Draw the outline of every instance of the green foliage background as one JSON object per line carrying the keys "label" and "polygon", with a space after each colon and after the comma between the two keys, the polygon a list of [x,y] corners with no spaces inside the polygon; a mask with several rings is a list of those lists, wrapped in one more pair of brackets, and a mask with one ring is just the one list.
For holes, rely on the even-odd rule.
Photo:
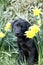
{"label": "green foliage background", "polygon": [[[14,34],[11,30],[6,32],[5,33],[4,28],[7,22],[11,22],[15,20],[16,19],[20,18],[25,19],[33,24],[34,22],[35,24],[37,20],[33,15],[32,10],[36,5],[39,9],[40,7],[42,12],[43,12],[43,0],[0,0],[0,31],[4,32],[6,35],[6,37],[4,38],[0,38],[0,65],[18,65],[18,61],[17,63],[18,59],[18,51],[17,42],[16,44],[17,39],[14,35]],[[39,56],[39,61],[38,65],[43,65],[43,14],[41,15],[40,16],[42,23],[41,30],[37,36],[38,44],[37,42],[38,46]],[[27,62],[23,63],[23,65],[28,65],[25,63]]]}

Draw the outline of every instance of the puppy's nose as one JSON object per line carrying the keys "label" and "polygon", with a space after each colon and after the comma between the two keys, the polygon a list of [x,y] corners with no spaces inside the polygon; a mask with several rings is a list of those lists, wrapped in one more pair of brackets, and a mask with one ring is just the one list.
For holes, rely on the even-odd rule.
{"label": "puppy's nose", "polygon": [[21,33],[16,33],[18,35]]}
{"label": "puppy's nose", "polygon": [[16,35],[17,36],[19,36],[21,34],[17,32]]}

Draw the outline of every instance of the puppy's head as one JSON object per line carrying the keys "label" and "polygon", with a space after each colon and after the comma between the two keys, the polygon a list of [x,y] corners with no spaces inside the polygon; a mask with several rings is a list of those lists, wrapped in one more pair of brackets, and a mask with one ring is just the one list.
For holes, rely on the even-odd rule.
{"label": "puppy's head", "polygon": [[12,22],[12,28],[14,32],[15,36],[20,37],[24,36],[24,32],[28,30],[28,28],[32,25],[25,20],[23,19],[17,19],[19,20],[14,20],[16,21]]}

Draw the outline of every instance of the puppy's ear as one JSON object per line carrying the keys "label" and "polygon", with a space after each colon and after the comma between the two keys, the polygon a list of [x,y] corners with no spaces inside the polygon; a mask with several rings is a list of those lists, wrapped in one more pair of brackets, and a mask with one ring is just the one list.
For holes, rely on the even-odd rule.
{"label": "puppy's ear", "polygon": [[17,20],[13,20],[15,21],[11,22],[12,30],[13,30],[15,22],[19,21]]}

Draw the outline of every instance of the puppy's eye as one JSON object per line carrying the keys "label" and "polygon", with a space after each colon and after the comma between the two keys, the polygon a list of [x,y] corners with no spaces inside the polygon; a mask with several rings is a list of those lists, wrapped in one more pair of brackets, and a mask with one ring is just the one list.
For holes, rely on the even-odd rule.
{"label": "puppy's eye", "polygon": [[18,26],[20,26],[20,24],[15,25]]}
{"label": "puppy's eye", "polygon": [[23,26],[20,27],[23,28]]}

